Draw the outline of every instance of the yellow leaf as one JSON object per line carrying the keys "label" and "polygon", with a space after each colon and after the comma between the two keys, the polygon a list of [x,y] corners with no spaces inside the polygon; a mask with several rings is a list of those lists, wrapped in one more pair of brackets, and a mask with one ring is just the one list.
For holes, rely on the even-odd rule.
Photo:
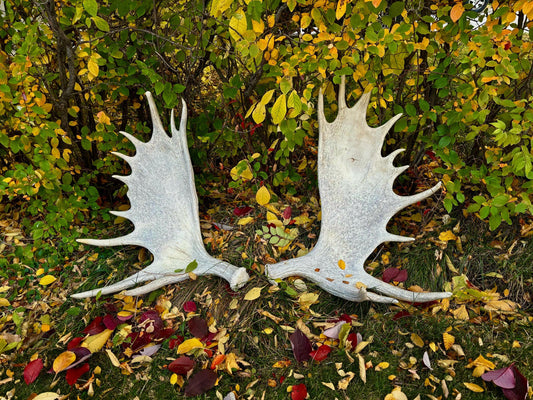
{"label": "yellow leaf", "polygon": [[480,393],[485,391],[484,390],[483,388],[476,384],[467,382],[463,382],[464,385],[470,390],[474,392]]}
{"label": "yellow leaf", "polygon": [[178,346],[177,353],[180,354],[184,354],[189,352],[198,348],[204,348],[203,344],[200,340],[196,338],[186,340]]}
{"label": "yellow leaf", "polygon": [[52,368],[54,372],[58,373],[64,370],[73,363],[76,359],[76,354],[73,352],[69,351],[65,351],[56,357],[56,359],[54,360]]}
{"label": "yellow leaf", "polygon": [[252,113],[252,117],[254,121],[258,124],[262,123],[265,119],[266,115],[266,109],[265,104],[264,104],[260,102],[258,103],[257,103]]}
{"label": "yellow leaf", "polygon": [[343,17],[346,11],[346,8],[348,0],[339,0],[337,4],[336,13],[336,18],[337,20]]}
{"label": "yellow leaf", "polygon": [[286,114],[287,109],[286,104],[286,95],[282,93],[275,102],[271,110],[272,120],[272,122],[276,125],[280,124],[283,120]]}
{"label": "yellow leaf", "polygon": [[97,352],[102,349],[105,344],[114,330],[106,329],[105,330],[95,335],[92,335],[88,337],[82,342],[81,347],[84,347],[88,349],[93,353]]}
{"label": "yellow leaf", "polygon": [[335,390],[335,385],[334,387],[333,383],[329,382],[321,382],[322,384],[332,390]]}
{"label": "yellow leaf", "polygon": [[454,316],[456,319],[465,320],[469,320],[469,314],[464,304],[457,309],[453,311],[452,312]]}
{"label": "yellow leaf", "polygon": [[245,217],[238,220],[237,224],[243,226],[248,224],[252,222],[255,219],[252,217]]}
{"label": "yellow leaf", "polygon": [[348,372],[343,379],[340,380],[337,385],[338,389],[342,390],[346,390],[349,384],[354,377],[355,375],[356,374],[352,372]]}
{"label": "yellow leaf", "polygon": [[452,8],[450,12],[450,17],[454,23],[455,22],[462,16],[462,15],[464,11],[464,7],[462,3],[463,2],[457,2]]}
{"label": "yellow leaf", "polygon": [[493,301],[488,301],[485,306],[485,309],[491,311],[495,311],[510,312],[515,311],[518,307],[519,309],[519,305],[510,300],[491,300]]}
{"label": "yellow leaf", "polygon": [[233,1],[234,0],[213,0],[212,4],[211,2],[210,13],[211,15],[216,18],[220,17],[231,5]]}
{"label": "yellow leaf", "polygon": [[265,186],[263,186],[257,191],[256,195],[256,199],[257,203],[264,206],[265,205],[269,203],[271,196],[268,190]]}
{"label": "yellow leaf", "polygon": [[246,16],[242,8],[239,8],[231,18],[229,24],[230,29],[229,31],[232,38],[236,41],[240,41],[247,29],[247,23]]}
{"label": "yellow leaf", "polygon": [[254,177],[249,165],[248,164],[245,169],[239,173],[237,167],[233,167],[230,172],[230,174],[233,180],[237,180],[237,179],[241,178],[245,181],[250,180]]}
{"label": "yellow leaf", "polygon": [[455,337],[452,335],[446,332],[444,333],[443,334],[443,340],[444,346],[446,350],[450,349],[451,347],[455,342]]}
{"label": "yellow leaf", "polygon": [[251,301],[256,299],[260,297],[261,293],[261,291],[263,287],[254,287],[245,294],[244,300]]}
{"label": "yellow leaf", "polygon": [[172,385],[176,384],[178,379],[178,375],[174,373],[171,376],[170,380],[170,384],[172,384]]}
{"label": "yellow leaf", "polygon": [[270,102],[274,93],[274,89],[270,89],[272,90],[267,91],[262,97],[260,101],[261,104],[266,105]]}
{"label": "yellow leaf", "polygon": [[420,347],[424,347],[424,342],[421,338],[420,336],[415,333],[412,333],[411,336],[411,340],[416,346]]}
{"label": "yellow leaf", "polygon": [[99,72],[99,67],[97,63],[95,62],[93,58],[90,58],[88,62],[87,67],[90,73],[93,77],[93,78],[98,76]]}
{"label": "yellow leaf", "polygon": [[36,276],[42,275],[45,271],[43,268],[39,268],[35,273]]}
{"label": "yellow leaf", "polygon": [[232,374],[233,370],[239,370],[241,369],[238,365],[236,361],[236,356],[234,353],[230,353],[226,355],[225,360],[225,366],[228,373]]}
{"label": "yellow leaf", "polygon": [[120,363],[115,355],[110,349],[106,349],[106,352],[112,364],[116,367],[120,367]]}
{"label": "yellow leaf", "polygon": [[408,400],[407,396],[401,391],[401,387],[395,387],[392,391],[392,392],[386,395],[384,400]]}
{"label": "yellow leaf", "polygon": [[339,260],[338,263],[338,265],[341,270],[345,270],[346,266],[345,261],[343,260]]}
{"label": "yellow leaf", "polygon": [[10,305],[10,303],[8,299],[4,298],[0,298],[0,306],[6,307]]}
{"label": "yellow leaf", "polygon": [[262,332],[269,335],[273,332],[273,328],[265,328]]}
{"label": "yellow leaf", "polygon": [[55,400],[60,398],[60,395],[56,393],[52,392],[45,392],[41,393],[35,397],[33,397],[33,400]]}
{"label": "yellow leaf", "polygon": [[298,299],[298,302],[302,308],[306,309],[317,302],[319,295],[320,294],[307,292],[301,294]]}
{"label": "yellow leaf", "polygon": [[56,279],[54,276],[50,275],[46,275],[40,279],[39,284],[43,286],[47,286],[57,280]]}
{"label": "yellow leaf", "polygon": [[357,355],[359,363],[359,374],[361,379],[365,384],[366,382],[366,367],[365,362],[363,357],[358,353]]}
{"label": "yellow leaf", "polygon": [[455,234],[450,230],[446,231],[439,234],[439,240],[444,241],[456,240],[457,238]]}
{"label": "yellow leaf", "polygon": [[380,362],[375,368],[376,371],[380,371],[388,368],[390,364],[387,362]]}

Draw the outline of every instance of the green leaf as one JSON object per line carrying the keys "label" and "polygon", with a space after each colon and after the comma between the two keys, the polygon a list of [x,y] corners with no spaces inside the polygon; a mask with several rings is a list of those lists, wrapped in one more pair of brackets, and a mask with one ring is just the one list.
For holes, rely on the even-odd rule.
{"label": "green leaf", "polygon": [[497,207],[501,207],[505,205],[508,201],[509,200],[509,196],[505,194],[504,194],[496,196],[493,200],[491,204]]}
{"label": "green leaf", "polygon": [[109,32],[110,30],[109,24],[102,18],[98,16],[95,16],[91,18],[99,30],[106,32]]}
{"label": "green leaf", "polygon": [[272,120],[272,122],[276,125],[278,125],[285,117],[287,109],[286,104],[286,95],[282,93],[275,102],[271,110]]}
{"label": "green leaf", "polygon": [[98,4],[96,0],[83,0],[83,7],[88,14],[93,17],[95,17],[97,15],[98,9]]}
{"label": "green leaf", "polygon": [[185,270],[186,273],[189,273],[194,271],[198,266],[198,262],[195,260],[194,260],[188,264]]}

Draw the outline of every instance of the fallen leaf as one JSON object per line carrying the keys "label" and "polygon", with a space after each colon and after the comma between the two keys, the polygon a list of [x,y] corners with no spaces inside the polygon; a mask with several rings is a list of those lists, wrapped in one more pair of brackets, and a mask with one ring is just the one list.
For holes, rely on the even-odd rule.
{"label": "fallen leaf", "polygon": [[292,387],[291,396],[291,400],[304,400],[307,396],[307,389],[305,385],[306,384],[300,383],[302,384],[293,385]]}
{"label": "fallen leaf", "polygon": [[337,339],[339,338],[339,334],[342,327],[342,325],[346,324],[346,321],[341,321],[331,328],[324,330],[323,333],[326,336],[333,339]]}
{"label": "fallen leaf", "polygon": [[291,334],[289,338],[291,343],[292,350],[296,360],[299,362],[307,361],[311,358],[310,354],[312,350],[311,343],[307,337],[301,330],[297,328],[294,333]]}
{"label": "fallen leaf", "polygon": [[439,234],[439,240],[444,241],[451,241],[451,240],[455,241],[457,238],[455,234],[450,230],[446,231]]}
{"label": "fallen leaf", "polygon": [[67,383],[71,386],[73,386],[81,376],[90,370],[90,367],[88,363],[84,363],[82,366],[75,368],[69,369],[66,373],[66,379]]}
{"label": "fallen leaf", "polygon": [[57,356],[53,363],[52,370],[57,373],[62,371],[64,370],[69,366],[76,360],[76,356],[74,352],[70,351],[65,351]]}
{"label": "fallen leaf", "polygon": [[425,351],[423,355],[423,363],[428,369],[433,370],[429,357],[429,355],[427,351]]}
{"label": "fallen leaf", "polygon": [[102,349],[105,344],[113,331],[109,329],[105,329],[105,330],[98,334],[89,336],[82,342],[81,347],[84,347],[88,349],[93,353],[97,352]]}
{"label": "fallen leaf", "polygon": [[339,380],[337,387],[340,390],[346,390],[350,382],[351,382],[355,375],[356,374],[352,372],[348,372],[343,379]]}
{"label": "fallen leaf", "polygon": [[298,299],[298,302],[303,309],[307,309],[312,305],[316,303],[317,303],[319,295],[318,293],[311,293],[307,292],[301,294]]}
{"label": "fallen leaf", "polygon": [[28,363],[24,369],[23,376],[25,381],[28,385],[35,381],[36,379],[39,375],[43,367],[43,362],[41,358],[38,358]]}
{"label": "fallen leaf", "polygon": [[361,379],[365,384],[366,382],[366,367],[364,359],[358,352],[357,355],[359,363],[359,374]]}
{"label": "fallen leaf", "polygon": [[415,333],[412,333],[410,337],[412,342],[413,343],[417,346],[422,348],[423,346],[424,348],[424,342],[422,338],[421,340],[421,337]]}
{"label": "fallen leaf", "polygon": [[464,386],[468,388],[470,390],[474,392],[480,393],[485,391],[484,390],[484,389],[478,385],[473,383],[465,382],[463,382]]}
{"label": "fallen leaf", "polygon": [[103,323],[103,317],[99,316],[95,318],[84,328],[83,333],[89,335],[95,335],[105,330],[107,328],[106,327]]}
{"label": "fallen leaf", "polygon": [[189,352],[195,349],[204,347],[202,342],[198,339],[197,338],[194,338],[186,340],[178,346],[177,353],[180,354],[184,354]]}
{"label": "fallen leaf", "polygon": [[261,186],[257,192],[256,195],[256,199],[257,203],[264,206],[265,205],[269,203],[270,201],[271,196],[268,190],[265,186]]}
{"label": "fallen leaf", "polygon": [[403,282],[407,280],[408,276],[408,274],[406,270],[401,270],[398,268],[394,267],[390,267],[390,268],[385,269],[382,276],[382,280],[387,283],[394,281],[397,282]]}
{"label": "fallen leaf", "polygon": [[193,312],[193,313],[197,311],[197,306],[195,302],[193,301],[189,301],[185,302],[183,307],[185,312],[190,313],[188,312]]}
{"label": "fallen leaf", "polygon": [[115,355],[110,349],[106,349],[106,352],[113,366],[118,367],[120,367],[120,363]]}
{"label": "fallen leaf", "polygon": [[51,275],[46,275],[39,280],[39,284],[43,286],[46,286],[54,282],[57,278]]}
{"label": "fallen leaf", "polygon": [[384,400],[408,400],[407,396],[402,392],[401,387],[395,387],[392,391],[392,392],[386,395]]}
{"label": "fallen leaf", "polygon": [[443,335],[443,341],[445,349],[447,350],[451,348],[455,342],[455,337],[452,335],[446,332],[444,332]]}
{"label": "fallen leaf", "polygon": [[334,387],[333,383],[329,382],[321,382],[322,384],[332,390],[335,390],[335,385]]}
{"label": "fallen leaf", "polygon": [[191,376],[185,389],[185,395],[189,397],[196,396],[200,395],[205,393],[212,388],[213,388],[219,376],[213,371],[208,369],[203,369]]}
{"label": "fallen leaf", "polygon": [[190,370],[194,368],[195,364],[195,361],[189,357],[185,356],[182,356],[177,359],[173,361],[169,364],[167,368],[172,372],[179,375],[186,375]]}
{"label": "fallen leaf", "polygon": [[192,318],[187,322],[187,323],[190,333],[195,337],[200,339],[205,337],[208,333],[208,327],[207,323],[203,318],[196,316]]}
{"label": "fallen leaf", "polygon": [[246,217],[239,219],[240,220],[236,223],[241,226],[246,225],[254,221],[254,218],[252,217]]}
{"label": "fallen leaf", "polygon": [[255,299],[259,298],[261,294],[261,289],[262,291],[263,287],[255,287],[248,291],[244,297],[244,300],[249,301],[255,300]]}
{"label": "fallen leaf", "polygon": [[44,392],[31,399],[34,400],[55,400],[60,398],[60,395],[56,393],[52,392]]}
{"label": "fallen leaf", "polygon": [[331,351],[331,347],[325,344],[323,344],[316,350],[311,351],[310,354],[311,358],[315,361],[319,362],[325,360]]}

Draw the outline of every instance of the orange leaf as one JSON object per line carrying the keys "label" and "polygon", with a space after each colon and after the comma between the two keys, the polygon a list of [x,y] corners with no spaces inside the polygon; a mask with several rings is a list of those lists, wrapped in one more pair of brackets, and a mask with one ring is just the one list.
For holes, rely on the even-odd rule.
{"label": "orange leaf", "polygon": [[70,351],[66,351],[57,356],[53,363],[52,369],[57,373],[62,371],[64,370],[73,363],[76,359],[76,354]]}
{"label": "orange leaf", "polygon": [[225,355],[223,354],[218,354],[213,360],[210,368],[213,369],[214,369],[220,364],[224,361],[225,357]]}
{"label": "orange leaf", "polygon": [[459,20],[462,15],[464,11],[464,7],[462,3],[461,2],[456,4],[452,7],[452,8],[450,12],[450,16],[453,22],[455,22]]}

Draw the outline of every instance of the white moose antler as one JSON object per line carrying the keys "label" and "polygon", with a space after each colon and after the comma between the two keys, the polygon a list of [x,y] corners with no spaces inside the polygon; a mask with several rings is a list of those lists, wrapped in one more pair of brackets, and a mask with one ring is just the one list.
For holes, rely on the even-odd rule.
{"label": "white moose antler", "polygon": [[150,141],[144,143],[125,132],[120,132],[133,143],[136,149],[136,155],[131,157],[118,153],[113,153],[128,162],[132,171],[130,175],[115,177],[128,185],[131,208],[123,212],[111,212],[115,215],[124,217],[132,221],[135,227],[131,233],[121,237],[103,240],[87,239],[79,239],[80,243],[101,246],[136,245],[147,248],[153,255],[154,262],[139,272],[117,283],[101,288],[71,295],[75,298],[81,298],[117,292],[131,287],[138,283],[151,280],[152,282],[138,288],[127,291],[127,295],[135,295],[144,294],[169,284],[185,280],[189,277],[186,269],[194,260],[198,263],[193,272],[197,275],[210,274],[220,276],[229,282],[232,289],[237,289],[250,279],[245,268],[239,268],[210,256],[204,248],[199,223],[198,201],[195,188],[193,172],[188,151],[186,132],[187,110],[184,101],[179,131],[175,127],[173,111],[171,117],[171,138],[167,135],[163,127],[150,92],[146,92],[146,96],[148,100],[153,124],[153,133]]}
{"label": "white moose antler", "polygon": [[[417,302],[425,302],[452,296],[447,292],[437,293],[413,292],[388,284],[368,274],[364,269],[364,261],[378,245],[387,241],[410,241],[415,239],[391,234],[386,230],[387,221],[400,210],[435,193],[441,186],[440,182],[430,189],[412,196],[399,196],[393,192],[393,181],[409,166],[395,167],[392,160],[404,149],[399,149],[385,157],[380,156],[384,137],[401,115],[397,115],[380,127],[372,128],[367,125],[365,115],[371,93],[365,93],[354,107],[348,108],[345,101],[345,81],[343,76],[338,97],[338,116],[331,124],[325,120],[322,91],[319,96],[318,111],[319,133],[318,158],[318,180],[322,211],[322,220],[319,238],[314,248],[304,256],[266,266],[266,274],[271,280],[296,275],[311,280],[330,293],[351,301],[369,300],[388,303],[398,300]],[[370,290],[380,292],[383,296],[370,292]]]}

